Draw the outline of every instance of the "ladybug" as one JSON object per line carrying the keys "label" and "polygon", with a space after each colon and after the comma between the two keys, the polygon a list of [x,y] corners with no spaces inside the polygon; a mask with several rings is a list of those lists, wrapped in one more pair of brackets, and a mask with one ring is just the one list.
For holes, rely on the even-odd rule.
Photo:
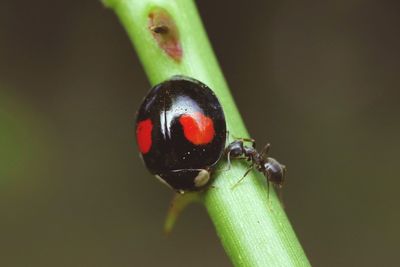
{"label": "ladybug", "polygon": [[173,76],[173,77],[153,87],[143,101],[137,114],[136,127],[136,141],[143,160],[149,171],[161,181],[179,193],[187,191],[198,191],[206,187],[210,179],[210,173],[224,152],[227,131],[224,113],[221,105],[217,97],[209,87],[197,80],[186,76]]}

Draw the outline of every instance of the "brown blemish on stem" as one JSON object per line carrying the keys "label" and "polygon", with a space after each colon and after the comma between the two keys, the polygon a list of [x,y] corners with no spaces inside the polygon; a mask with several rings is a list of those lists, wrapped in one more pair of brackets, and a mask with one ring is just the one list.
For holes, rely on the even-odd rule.
{"label": "brown blemish on stem", "polygon": [[181,46],[179,37],[179,33],[175,23],[172,17],[165,10],[161,9],[156,9],[149,13],[149,29],[157,42],[160,48],[165,51],[168,56],[175,60],[179,62],[181,60],[183,52]]}

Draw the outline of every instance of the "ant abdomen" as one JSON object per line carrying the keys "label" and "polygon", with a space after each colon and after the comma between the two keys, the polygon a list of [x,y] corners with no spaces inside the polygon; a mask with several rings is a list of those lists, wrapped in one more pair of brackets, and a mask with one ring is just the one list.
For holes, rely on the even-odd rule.
{"label": "ant abdomen", "polygon": [[286,172],[286,167],[278,162],[276,159],[268,157],[263,165],[264,171],[264,175],[266,175],[268,180],[272,183],[278,185],[280,188],[283,185]]}

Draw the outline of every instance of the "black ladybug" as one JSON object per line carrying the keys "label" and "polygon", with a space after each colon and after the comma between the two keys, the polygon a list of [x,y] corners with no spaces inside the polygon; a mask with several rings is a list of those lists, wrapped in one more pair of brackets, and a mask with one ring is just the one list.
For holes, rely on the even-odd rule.
{"label": "black ladybug", "polygon": [[186,191],[196,191],[205,187],[210,179],[210,172],[223,153],[226,139],[226,124],[223,110],[219,101],[209,87],[197,80],[183,76],[173,76],[172,78],[161,83],[152,88],[141,105],[137,115],[136,128],[136,138],[139,149],[145,164],[151,173],[178,192],[182,193]]}

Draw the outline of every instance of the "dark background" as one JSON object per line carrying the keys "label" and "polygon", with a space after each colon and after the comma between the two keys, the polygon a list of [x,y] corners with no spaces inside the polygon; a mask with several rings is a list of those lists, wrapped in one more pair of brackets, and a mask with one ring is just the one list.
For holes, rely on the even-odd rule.
{"label": "dark background", "polygon": [[[148,174],[139,158],[134,139],[134,115],[141,100],[149,88],[149,84],[131,44],[113,12],[104,8],[99,1],[5,1],[0,7],[0,266],[231,266],[203,207],[193,206],[184,212],[171,237],[165,238],[162,234],[163,221],[172,193]],[[269,1],[260,0],[237,4],[232,1],[198,1],[198,5],[211,40],[233,93],[251,134],[260,143],[272,142],[272,154],[288,166],[289,172],[284,190],[284,201],[287,213],[310,260],[316,266],[394,266],[398,264],[400,214],[398,205],[400,129],[400,80],[399,76],[400,20],[400,5],[394,1],[333,0],[327,1]]]}

